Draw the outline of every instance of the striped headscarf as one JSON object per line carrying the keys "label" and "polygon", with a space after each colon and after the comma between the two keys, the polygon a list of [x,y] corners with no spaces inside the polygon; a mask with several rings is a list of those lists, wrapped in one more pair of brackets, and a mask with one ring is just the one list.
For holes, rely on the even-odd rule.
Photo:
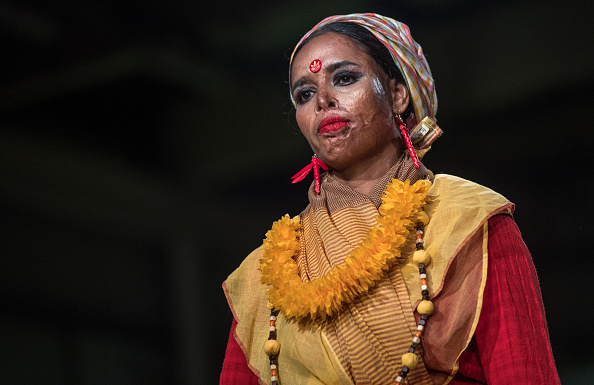
{"label": "striped headscarf", "polygon": [[426,115],[434,119],[437,111],[437,99],[434,82],[429,65],[424,56],[422,48],[411,36],[408,26],[393,19],[372,13],[356,13],[352,14],[332,16],[324,19],[303,36],[295,48],[291,56],[291,63],[296,51],[300,46],[313,32],[328,24],[336,22],[351,22],[356,23],[364,27],[380,40],[389,51],[396,65],[404,76],[413,104],[416,121],[420,122]]}

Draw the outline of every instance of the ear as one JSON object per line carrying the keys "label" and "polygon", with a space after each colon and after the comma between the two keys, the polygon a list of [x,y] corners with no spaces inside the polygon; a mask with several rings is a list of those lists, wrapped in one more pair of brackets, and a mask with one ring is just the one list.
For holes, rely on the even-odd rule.
{"label": "ear", "polygon": [[396,79],[389,79],[392,101],[392,109],[394,114],[401,114],[405,111],[409,104],[410,98],[408,91],[405,85],[401,83],[397,83]]}

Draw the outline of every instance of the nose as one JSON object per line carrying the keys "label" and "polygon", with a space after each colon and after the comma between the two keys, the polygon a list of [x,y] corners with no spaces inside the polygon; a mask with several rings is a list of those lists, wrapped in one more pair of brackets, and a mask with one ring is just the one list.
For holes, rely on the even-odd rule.
{"label": "nose", "polygon": [[316,95],[317,99],[317,109],[316,107],[317,112],[321,112],[329,109],[338,108],[338,103],[335,97],[331,91],[324,89],[319,89]]}

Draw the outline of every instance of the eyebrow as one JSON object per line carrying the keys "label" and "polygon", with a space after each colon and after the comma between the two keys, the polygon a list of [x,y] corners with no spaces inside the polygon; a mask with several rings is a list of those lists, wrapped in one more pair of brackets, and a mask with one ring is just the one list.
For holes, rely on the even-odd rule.
{"label": "eyebrow", "polygon": [[[340,68],[347,66],[358,66],[358,64],[350,61],[345,60],[328,65],[324,70],[326,72],[332,73],[333,72]],[[307,82],[306,77],[302,77],[293,84],[291,89],[292,91],[301,86]]]}
{"label": "eyebrow", "polygon": [[330,73],[342,67],[354,65],[354,66],[358,66],[358,64],[348,61],[343,61],[335,63],[329,65],[325,70],[325,71]]}

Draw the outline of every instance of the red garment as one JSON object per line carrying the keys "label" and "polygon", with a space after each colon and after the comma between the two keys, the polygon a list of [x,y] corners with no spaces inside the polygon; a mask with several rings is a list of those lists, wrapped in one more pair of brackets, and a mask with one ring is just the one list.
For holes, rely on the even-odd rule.
{"label": "red garment", "polygon": [[258,377],[249,369],[245,355],[234,337],[237,322],[234,318],[232,324],[222,371],[220,378],[220,385],[258,385]]}
{"label": "red garment", "polygon": [[[550,345],[543,304],[536,271],[528,250],[514,221],[507,215],[498,215],[489,220],[489,237],[488,248],[489,254],[487,280],[484,295],[483,307],[472,344],[460,357],[459,377],[465,376],[486,384],[560,384]],[[467,384],[470,382],[452,381],[451,384]]]}
{"label": "red garment", "polygon": [[[497,215],[489,220],[489,238],[488,247],[489,255],[487,279],[484,295],[483,307],[474,337],[469,346],[460,357],[458,373],[450,385],[487,384],[560,385],[551,350],[541,295],[535,268],[527,248],[513,219],[506,215]],[[234,337],[236,323],[234,319],[220,379],[220,385],[258,385],[258,378],[248,367],[246,357]]]}

